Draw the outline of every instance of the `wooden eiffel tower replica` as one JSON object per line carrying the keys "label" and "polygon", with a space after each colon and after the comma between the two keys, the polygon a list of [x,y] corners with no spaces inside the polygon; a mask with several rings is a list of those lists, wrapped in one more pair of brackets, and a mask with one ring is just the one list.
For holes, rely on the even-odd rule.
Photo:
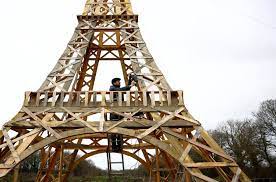
{"label": "wooden eiffel tower replica", "polygon": [[[46,79],[38,90],[33,92],[26,92],[23,106],[16,116],[6,123],[0,132],[0,178],[14,170],[15,180],[18,175],[18,168],[23,161],[34,153],[38,153],[41,159],[37,175],[36,181],[67,181],[70,174],[78,165],[82,161],[92,156],[102,153],[106,153],[108,149],[107,136],[111,134],[119,134],[124,138],[121,153],[138,161],[148,172],[151,176],[151,181],[234,181],[251,181],[241,170],[233,159],[223,151],[220,147],[201,126],[200,122],[193,118],[184,105],[183,92],[179,90],[173,90],[156,64],[143,39],[138,24],[138,16],[134,14],[129,0],[87,0],[83,14],[78,17],[78,24],[64,52]],[[103,61],[113,61],[120,64],[123,74],[123,80],[128,83],[130,74],[135,75],[138,83],[129,91],[97,91],[93,90],[98,66]],[[118,115],[122,119],[118,121],[109,121],[109,114]]]}

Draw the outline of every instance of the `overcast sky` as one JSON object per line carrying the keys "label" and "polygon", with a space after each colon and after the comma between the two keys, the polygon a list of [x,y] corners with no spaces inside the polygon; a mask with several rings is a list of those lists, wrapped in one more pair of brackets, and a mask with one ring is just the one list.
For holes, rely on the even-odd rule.
{"label": "overcast sky", "polygon": [[[276,0],[171,0],[167,1],[147,0],[136,0],[132,2],[135,13],[139,14],[139,24],[147,45],[160,68],[173,88],[184,90],[186,104],[191,113],[208,129],[216,127],[218,123],[229,119],[246,117],[256,110],[259,103],[266,99],[275,99],[276,93],[276,50]],[[49,0],[45,1],[39,0],[14,0],[0,2],[0,40],[1,66],[0,79],[1,83],[0,96],[1,104],[0,125],[16,114],[23,102],[24,91],[31,90],[36,91],[59,58],[71,36],[77,23],[76,15],[81,14],[85,0]],[[106,73],[102,72],[103,78]],[[106,76],[107,81],[111,78]]]}

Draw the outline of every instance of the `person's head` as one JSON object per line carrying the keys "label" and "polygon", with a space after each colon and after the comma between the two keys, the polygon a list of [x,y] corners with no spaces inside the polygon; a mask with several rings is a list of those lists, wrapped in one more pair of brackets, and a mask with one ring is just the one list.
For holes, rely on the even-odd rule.
{"label": "person's head", "polygon": [[113,86],[115,86],[120,87],[121,83],[120,81],[122,80],[119,78],[113,78],[112,81],[111,81]]}

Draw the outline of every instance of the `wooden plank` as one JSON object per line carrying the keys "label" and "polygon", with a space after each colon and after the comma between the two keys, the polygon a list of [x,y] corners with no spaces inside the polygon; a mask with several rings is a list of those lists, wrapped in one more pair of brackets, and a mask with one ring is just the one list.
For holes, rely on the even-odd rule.
{"label": "wooden plank", "polygon": [[198,178],[207,182],[218,182],[218,181],[211,178],[202,174],[196,173],[193,172],[189,170],[190,174],[193,176]]}
{"label": "wooden plank", "polygon": [[55,91],[54,93],[53,91],[52,102],[51,106],[54,107],[56,106],[57,95]]}
{"label": "wooden plank", "polygon": [[[36,132],[35,132],[31,135],[27,136],[29,137],[24,138],[24,141],[17,147],[16,151],[18,154],[19,156],[23,151],[24,153],[24,151],[39,134],[39,133],[41,130],[41,128],[37,129],[34,129],[38,131]],[[11,158],[9,158],[6,162],[6,164],[12,164],[14,160]]]}
{"label": "wooden plank", "polygon": [[[162,86],[158,84],[157,83],[161,81],[161,80],[165,78],[163,76],[159,76],[159,78],[158,78],[152,82],[145,88],[142,90],[145,91],[149,90],[150,87],[155,86],[156,86],[162,89]],[[145,78],[145,75],[144,76]]]}
{"label": "wooden plank", "polygon": [[192,145],[189,143],[186,147],[184,151],[181,155],[179,159],[179,161],[185,161],[185,160],[192,148]]}
{"label": "wooden plank", "polygon": [[89,92],[85,92],[85,102],[84,106],[87,107],[89,103]]}
{"label": "wooden plank", "polygon": [[93,127],[90,125],[85,121],[78,116],[71,112],[71,111],[64,107],[62,107],[62,109],[75,118],[81,122],[86,126],[92,130],[92,131],[97,132],[98,132],[98,129],[94,127]]}
{"label": "wooden plank", "polygon": [[131,105],[131,96],[130,91],[125,92],[127,93],[126,95],[127,99],[126,97],[127,102],[126,100],[126,105],[127,107]]}
{"label": "wooden plank", "polygon": [[43,106],[46,107],[48,103],[48,92],[46,92],[44,93]]}
{"label": "wooden plank", "polygon": [[[37,128],[35,129],[30,132],[26,134],[16,138],[12,140],[11,139],[12,143],[13,143],[17,142],[27,137],[36,133],[40,131],[40,128]],[[7,143],[2,144],[0,145],[0,149],[7,146]]]}
{"label": "wooden plank", "polygon": [[2,131],[5,138],[9,148],[14,160],[17,162],[15,163],[19,163],[20,162],[20,158],[19,155],[15,150],[14,145],[13,145],[11,140],[6,130],[5,129],[3,130]]}
{"label": "wooden plank", "polygon": [[239,181],[239,177],[241,173],[242,172],[240,168],[238,166],[238,168],[234,176],[233,177],[231,182],[238,182]]}
{"label": "wooden plank", "polygon": [[[186,161],[186,158],[190,157],[188,155],[192,147],[193,146],[189,143],[188,143],[184,151],[181,155],[179,159],[179,161]],[[193,137],[192,140],[192,141],[196,141],[200,136],[200,130],[196,130],[196,132]],[[162,128],[163,131],[165,131],[165,133],[169,133],[173,136],[177,137],[178,139],[177,135],[173,135],[172,131],[166,128]],[[185,138],[184,135],[183,138]]]}
{"label": "wooden plank", "polygon": [[76,106],[80,106],[80,92],[78,92],[80,91],[76,92],[76,100],[75,98],[76,102]]}
{"label": "wooden plank", "polygon": [[[91,145],[82,144],[68,143],[56,142],[51,146],[57,147],[62,145],[64,148],[65,149],[79,149],[84,150],[89,149],[87,150],[91,149]],[[147,143],[141,143],[137,144],[129,145],[125,145],[124,144],[123,149],[142,149],[140,148],[147,149],[154,149],[156,148],[152,145]],[[93,149],[98,150],[105,150],[108,145],[106,145],[102,144],[104,145],[94,146],[93,145]],[[134,138],[129,138],[132,139]]]}
{"label": "wooden plank", "polygon": [[103,107],[101,110],[100,124],[99,127],[99,131],[102,132],[104,131],[104,127],[105,117],[104,118],[105,113],[105,109]]}
{"label": "wooden plank", "polygon": [[[187,121],[192,123],[196,125],[199,125],[199,122],[193,119],[193,118],[178,114],[175,114],[175,116],[179,118]],[[165,113],[170,114],[170,112],[166,110],[160,110],[160,111]]]}
{"label": "wooden plank", "polygon": [[48,164],[46,172],[43,179],[43,182],[48,182],[49,180],[50,175],[52,172],[55,166],[56,161],[60,153],[61,149],[60,147],[59,147],[54,150],[56,151],[54,151],[52,156],[51,156],[49,164]]}
{"label": "wooden plank", "polygon": [[122,106],[122,92],[118,92],[118,106]]}
{"label": "wooden plank", "polygon": [[97,92],[93,92],[93,104],[95,107],[97,100]]}
{"label": "wooden plank", "polygon": [[74,97],[73,92],[69,92],[69,94],[68,105],[72,105],[73,97]]}
{"label": "wooden plank", "polygon": [[179,99],[178,105],[183,106],[184,106],[183,93],[183,91],[177,91],[178,93],[178,101]]}
{"label": "wooden plank", "polygon": [[[29,102],[28,107],[32,112],[36,112],[43,107],[52,107],[51,110],[57,112],[61,112],[58,110],[60,106],[73,107],[81,109],[80,106],[84,107],[84,108],[89,106],[90,91],[89,93],[81,92],[52,92],[40,93],[40,95],[44,95],[44,99],[42,99],[42,104],[40,103],[41,99],[39,98],[39,92],[32,92],[32,94],[36,94],[38,97],[32,96],[32,100],[38,99],[34,102]],[[128,91],[126,92],[117,92],[119,97],[116,107],[126,107],[125,110],[130,108],[139,106],[139,93],[142,97],[142,102],[143,108],[148,107],[152,109],[157,108],[164,107],[164,113],[168,108],[182,107],[177,104],[173,104],[164,106],[163,101],[163,93],[161,90],[159,93],[155,91],[139,92]],[[93,93],[94,100],[94,104],[90,105],[90,107],[97,107],[100,105],[104,107],[114,107],[113,102],[107,102],[106,94],[110,92],[110,97],[112,101],[113,92],[99,91]],[[103,98],[96,102],[97,98],[100,94]],[[126,93],[126,98],[125,103],[123,100],[124,93]],[[132,102],[133,94],[135,94],[135,100],[136,101]],[[168,103],[173,102],[167,99],[166,99]],[[86,98],[88,93],[88,100],[85,100],[85,96]],[[180,115],[178,117],[186,117]],[[81,98],[84,94],[84,99]],[[122,100],[119,95],[122,95]],[[56,103],[60,103],[57,106]],[[156,105],[157,101],[159,103]],[[195,123],[199,123],[195,121]],[[122,101],[120,104],[121,99]]]}
{"label": "wooden plank", "polygon": [[[53,128],[72,129],[86,127],[83,123],[76,119],[72,117],[64,121],[52,121],[47,123],[49,127]],[[135,120],[131,120],[127,122],[119,124],[121,125],[119,126],[123,128],[136,129],[146,129],[152,127],[158,122],[154,121],[145,119],[137,119]],[[182,120],[177,120],[173,119],[175,120],[170,120],[163,125],[161,126],[164,127],[181,128],[185,128],[189,127],[190,128],[194,126],[191,124]],[[7,128],[11,126],[17,128],[19,127],[31,129],[38,127],[42,127],[35,121],[25,121],[27,122],[22,122],[11,125],[7,125]],[[92,120],[94,121],[86,121],[88,124],[94,127],[98,127],[100,121],[96,121]],[[105,121],[105,127],[109,127],[117,123],[119,121]],[[0,148],[4,145],[3,143],[0,147]]]}
{"label": "wooden plank", "polygon": [[34,105],[39,106],[40,104],[40,94],[42,93],[38,92],[37,91],[36,98],[36,104]]}
{"label": "wooden plank", "polygon": [[59,161],[59,165],[58,169],[59,167],[58,174],[58,182],[62,182],[63,167],[64,159],[64,146],[62,145],[60,145],[61,150],[60,151]]}
{"label": "wooden plank", "polygon": [[14,167],[14,165],[0,164],[0,169],[10,169]]}
{"label": "wooden plank", "polygon": [[143,106],[147,106],[148,105],[147,102],[147,92],[145,91],[143,91]]}
{"label": "wooden plank", "polygon": [[155,107],[155,96],[154,91],[151,91],[151,98],[150,96],[151,100],[151,106],[154,107]]}
{"label": "wooden plank", "polygon": [[135,106],[138,106],[139,104],[139,96],[138,91],[135,91]]}
{"label": "wooden plank", "polygon": [[[107,109],[111,109],[114,110],[118,112],[134,112],[138,109],[136,108],[142,108],[141,112],[163,112],[163,110],[170,111],[168,112],[173,112],[178,109],[182,107],[180,106],[164,106],[160,107],[160,106],[151,107],[151,105],[145,106],[147,107],[142,106],[136,107],[132,105],[128,107],[124,105],[120,106],[112,106],[108,105],[104,107]],[[50,107],[25,107],[28,108],[31,112],[36,113],[43,111],[41,110],[46,110],[50,113],[58,113],[63,112],[63,111],[62,107],[65,107],[71,110],[72,112],[77,113],[82,113],[90,111],[98,108],[101,107],[99,102],[97,102],[97,105],[99,106],[93,106],[91,105],[87,107],[68,106],[67,104],[64,106]],[[198,126],[200,125],[197,123],[193,123],[193,125]],[[22,109],[21,111],[20,109],[20,113],[23,113]],[[191,121],[189,120],[187,119],[187,121]],[[21,121],[23,120],[19,120],[17,121]],[[178,119],[178,116],[174,116],[177,117]]]}
{"label": "wooden plank", "polygon": [[113,92],[110,92],[110,100],[111,106],[114,106],[114,96]]}
{"label": "wooden plank", "polygon": [[28,106],[29,102],[29,100],[31,92],[27,91],[29,92],[25,92],[24,105],[24,106]]}
{"label": "wooden plank", "polygon": [[126,121],[126,118],[124,118],[114,124],[108,128],[107,128],[105,132],[107,132],[118,126]]}
{"label": "wooden plank", "polygon": [[38,123],[44,128],[51,133],[57,138],[61,138],[61,136],[54,130],[50,127],[49,128],[46,124],[45,125],[43,121],[42,123],[42,120],[35,115],[28,109],[25,107],[24,107],[21,109],[25,112],[35,120],[36,120],[37,124]]}
{"label": "wooden plank", "polygon": [[101,92],[101,98],[102,96],[101,102],[101,106],[104,106],[102,107],[106,106],[106,92]]}
{"label": "wooden plank", "polygon": [[[125,117],[119,121],[108,128],[106,131],[107,132],[114,128],[118,126],[124,122],[126,121],[126,117]],[[132,117],[139,112],[140,112],[140,108],[139,110],[135,112],[128,116]]]}
{"label": "wooden plank", "polygon": [[[67,122],[71,122],[77,119],[73,117],[71,117],[69,118],[64,121],[57,121],[56,125],[53,120],[52,122],[51,120],[51,122],[47,124],[55,127],[61,127],[63,125],[67,126],[71,124]],[[90,109],[88,112],[85,112],[77,116],[81,118],[86,117],[92,114],[94,114],[100,112],[99,109],[100,108],[97,108],[93,110]],[[64,108],[63,111],[64,113]]]}
{"label": "wooden plank", "polygon": [[171,92],[169,91],[167,91],[167,102],[168,106],[171,106],[172,102],[171,101]]}
{"label": "wooden plank", "polygon": [[62,91],[60,94],[60,104],[59,102],[60,106],[63,106],[65,95],[64,91],[63,93]]}
{"label": "wooden plank", "polygon": [[163,95],[162,91],[159,91],[159,98],[160,106],[163,106],[164,102],[163,104]]}
{"label": "wooden plank", "polygon": [[153,126],[152,127],[148,129],[144,132],[138,135],[137,138],[141,139],[149,134],[158,128],[171,119],[175,117],[175,113],[181,113],[179,112],[183,111],[184,108],[183,107],[179,109],[169,115],[168,115],[165,117],[160,121],[158,121],[158,123]]}
{"label": "wooden plank", "polygon": [[236,163],[230,162],[232,163],[222,162],[199,162],[195,163],[185,163],[185,166],[191,168],[207,168],[222,167],[236,167],[237,165]]}
{"label": "wooden plank", "polygon": [[[23,110],[20,110],[19,114],[18,112],[19,116],[20,117],[12,119],[12,123],[17,123],[19,121],[23,121],[21,120],[25,121],[30,118],[32,117],[28,115],[26,116],[22,116],[26,114],[25,113]],[[39,115],[44,113],[52,109],[50,108],[42,108],[44,109],[39,109],[39,111],[34,113],[36,114],[34,115]]]}
{"label": "wooden plank", "polygon": [[230,156],[226,155],[225,154],[215,150],[207,146],[200,143],[199,143],[187,138],[186,137],[172,131],[165,128],[164,127],[163,131],[175,136],[186,141],[187,142],[189,142],[191,144],[206,150],[210,152],[214,153],[224,158],[234,162],[234,161]]}

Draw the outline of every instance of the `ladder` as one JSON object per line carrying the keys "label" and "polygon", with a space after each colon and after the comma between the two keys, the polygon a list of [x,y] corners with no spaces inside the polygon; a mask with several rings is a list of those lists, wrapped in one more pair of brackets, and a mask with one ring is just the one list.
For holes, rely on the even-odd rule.
{"label": "ladder", "polygon": [[[112,182],[112,177],[120,176],[124,176],[124,169],[125,171],[124,162],[124,156],[120,149],[120,151],[113,152],[112,145],[112,137],[111,139],[112,134],[107,134],[108,141],[107,152],[106,150],[107,156],[108,173],[108,180]],[[120,160],[118,161],[113,161],[111,153],[117,153],[121,155]],[[112,166],[116,165],[120,165],[120,163],[122,167],[121,169],[123,170],[119,171],[112,171]],[[121,135],[121,143],[123,143],[123,138]]]}

